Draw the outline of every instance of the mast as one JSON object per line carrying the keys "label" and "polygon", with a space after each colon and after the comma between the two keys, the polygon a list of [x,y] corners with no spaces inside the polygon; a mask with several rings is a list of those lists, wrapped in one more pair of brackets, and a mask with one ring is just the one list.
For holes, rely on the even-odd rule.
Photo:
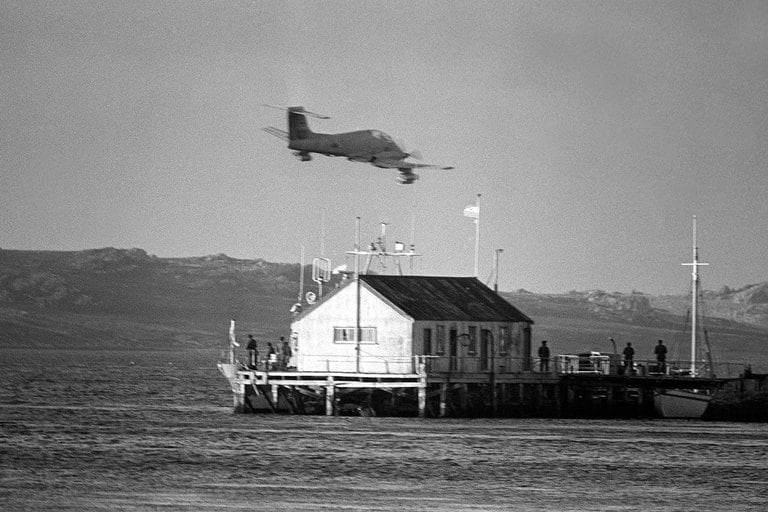
{"label": "mast", "polygon": [[304,264],[305,248],[302,244],[301,248],[300,257],[299,280],[298,304],[302,304],[304,289],[304,272],[303,268]]}
{"label": "mast", "polygon": [[359,215],[356,219],[355,252],[355,282],[356,304],[356,322],[355,326],[356,362],[356,373],[360,372],[361,349],[360,342],[361,333],[360,320],[361,298],[359,271],[360,241],[360,219]]}
{"label": "mast", "polygon": [[480,200],[481,194],[477,194],[476,204],[465,207],[463,212],[464,216],[474,219],[475,227],[475,238],[474,271],[474,277],[479,278],[479,254],[480,232]]}
{"label": "mast", "polygon": [[415,252],[413,243],[409,252],[404,252],[404,244],[400,242],[395,242],[395,252],[387,250],[385,241],[386,229],[386,223],[381,222],[381,234],[376,243],[371,243],[367,251],[361,250],[360,243],[360,231],[361,219],[358,215],[356,218],[355,249],[346,253],[355,256],[355,261],[354,274],[356,302],[355,312],[355,329],[354,340],[356,348],[356,369],[359,374],[361,366],[361,343],[362,339],[361,316],[361,309],[360,256],[367,256],[367,262],[363,273],[367,275],[370,262],[372,256],[381,258],[390,257],[394,257],[400,276],[402,272],[398,258],[403,257],[421,256]]}
{"label": "mast", "polygon": [[697,308],[699,288],[699,278],[698,267],[709,265],[708,263],[702,263],[698,261],[697,232],[696,216],[694,214],[693,219],[693,233],[692,262],[681,264],[692,267],[692,295],[691,318],[691,357],[690,376],[696,377],[696,366],[695,368],[696,358],[697,318]]}

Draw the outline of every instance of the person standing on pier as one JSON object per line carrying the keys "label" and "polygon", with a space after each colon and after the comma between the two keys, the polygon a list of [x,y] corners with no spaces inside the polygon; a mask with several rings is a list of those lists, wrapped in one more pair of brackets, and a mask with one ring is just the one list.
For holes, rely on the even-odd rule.
{"label": "person standing on pier", "polygon": [[267,370],[269,371],[274,370],[277,362],[277,355],[276,351],[271,342],[268,342],[267,365]]}
{"label": "person standing on pier", "polygon": [[547,346],[547,341],[543,340],[538,350],[538,354],[540,361],[540,372],[544,373],[548,373],[549,371],[550,349]]}
{"label": "person standing on pier", "polygon": [[630,341],[627,345],[623,351],[624,359],[625,374],[628,372],[633,372],[633,363],[635,351]]}
{"label": "person standing on pier", "polygon": [[667,347],[663,344],[663,340],[659,339],[658,344],[655,348],[654,352],[656,356],[658,371],[661,373],[666,373],[666,361]]}
{"label": "person standing on pier", "polygon": [[281,344],[280,348],[282,363],[281,365],[283,369],[288,369],[290,361],[292,355],[292,351],[289,342],[282,335],[280,338]]}
{"label": "person standing on pier", "polygon": [[249,338],[246,346],[248,357],[248,367],[252,369],[256,369],[257,367],[258,356],[257,343],[252,334],[249,334],[248,337]]}

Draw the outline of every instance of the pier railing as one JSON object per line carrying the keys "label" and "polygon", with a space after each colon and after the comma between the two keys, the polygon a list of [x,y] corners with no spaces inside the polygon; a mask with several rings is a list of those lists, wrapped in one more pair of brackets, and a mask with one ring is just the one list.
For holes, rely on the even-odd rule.
{"label": "pier railing", "polygon": [[309,355],[305,354],[299,358],[299,364],[302,371],[308,371],[336,373],[359,373],[382,374],[418,374],[423,356],[390,356],[386,357],[373,355],[348,356],[340,355]]}
{"label": "pier railing", "polygon": [[[338,355],[305,355],[300,361],[300,368],[304,371],[342,372],[381,374],[417,374],[423,369],[428,374],[442,373],[453,374],[473,374],[493,372],[497,374],[522,373],[537,373],[555,376],[565,374],[601,374],[608,375],[685,377],[691,374],[690,361],[672,360],[660,363],[655,360],[634,360],[630,368],[626,366],[620,355],[591,352],[582,354],[568,354],[556,355],[546,362],[538,358],[491,357],[430,355],[396,356],[382,356],[363,354],[358,357]],[[744,375],[746,364],[728,362],[715,364],[711,367],[703,362],[695,366],[695,375],[701,377],[734,378]],[[285,368],[271,367],[270,371],[285,371]]]}
{"label": "pier railing", "polygon": [[[610,375],[690,377],[692,373],[697,377],[726,378],[736,378],[744,375],[747,365],[742,363],[722,362],[711,365],[702,361],[695,364],[692,372],[690,361],[672,360],[661,362],[654,360],[634,359],[629,365],[617,354],[603,354],[593,353],[570,355],[559,355],[555,356],[553,371],[562,374],[601,374]],[[533,367],[541,371],[541,361],[537,359]]]}

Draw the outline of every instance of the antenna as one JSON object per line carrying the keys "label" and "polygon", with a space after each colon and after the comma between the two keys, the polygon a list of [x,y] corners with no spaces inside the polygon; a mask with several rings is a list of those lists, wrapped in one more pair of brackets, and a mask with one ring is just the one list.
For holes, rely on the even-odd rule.
{"label": "antenna", "polygon": [[321,256],[325,257],[325,248],[326,228],[326,212],[323,208],[321,219]]}
{"label": "antenna", "polygon": [[367,256],[364,273],[368,273],[372,259],[376,257],[379,261],[382,269],[386,269],[385,259],[389,258],[393,259],[397,268],[399,275],[403,275],[400,263],[400,258],[405,257],[411,258],[411,263],[414,256],[421,256],[421,254],[415,252],[413,243],[409,250],[405,252],[405,246],[402,242],[396,241],[394,251],[388,251],[386,244],[386,223],[381,222],[381,234],[376,241],[369,244],[367,250],[361,250],[360,245],[358,240],[354,251],[349,251],[345,254],[355,255],[356,261],[361,256]]}
{"label": "antenna", "polygon": [[304,268],[303,270],[304,262],[305,248],[302,244],[301,249],[300,258],[299,287],[298,302],[301,303],[302,301],[304,286]]}
{"label": "antenna", "polygon": [[322,282],[330,282],[331,270],[331,261],[327,258],[314,258],[312,265],[312,278],[318,285],[318,293],[321,299],[323,294],[322,288],[323,288]]}

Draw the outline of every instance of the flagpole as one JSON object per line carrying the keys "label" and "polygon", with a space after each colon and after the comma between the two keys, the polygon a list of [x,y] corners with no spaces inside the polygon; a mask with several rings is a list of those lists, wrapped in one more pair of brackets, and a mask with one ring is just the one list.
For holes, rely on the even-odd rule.
{"label": "flagpole", "polygon": [[477,216],[475,220],[476,225],[475,242],[474,269],[474,276],[479,279],[479,254],[480,232],[480,200],[481,194],[477,194],[476,206],[477,208]]}
{"label": "flagpole", "polygon": [[230,327],[229,331],[230,351],[230,364],[235,364],[235,347],[240,347],[236,340],[235,333],[235,320],[231,319]]}

